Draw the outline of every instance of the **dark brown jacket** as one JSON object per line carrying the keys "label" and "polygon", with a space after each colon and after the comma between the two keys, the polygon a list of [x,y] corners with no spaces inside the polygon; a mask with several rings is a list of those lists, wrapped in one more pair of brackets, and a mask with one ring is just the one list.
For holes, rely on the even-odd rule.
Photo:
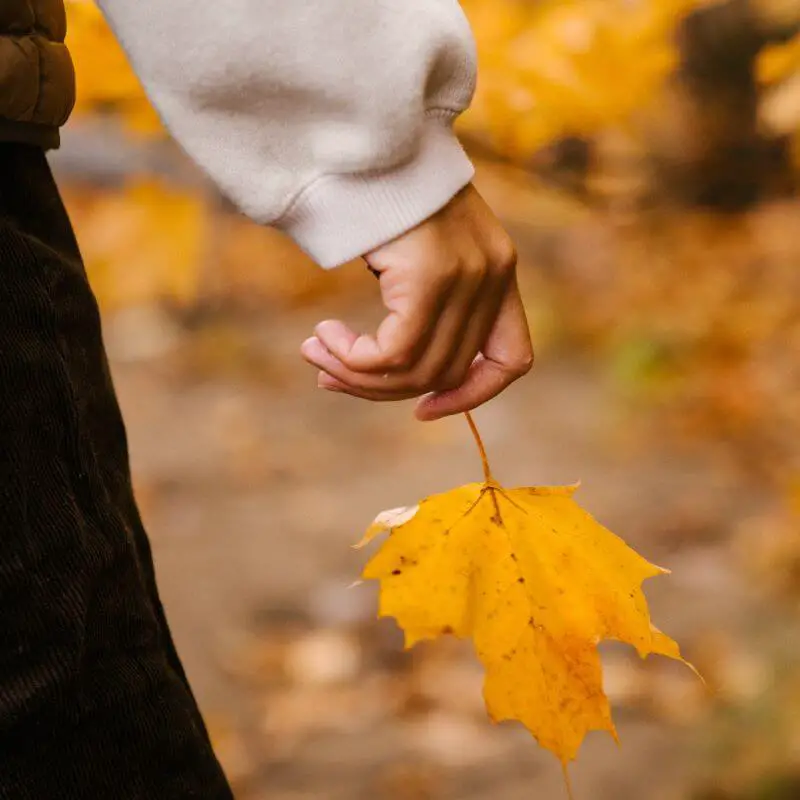
{"label": "dark brown jacket", "polygon": [[66,18],[63,0],[0,0],[0,141],[26,142],[49,148],[58,146],[59,128],[67,119],[75,101],[75,80],[72,62],[64,42],[66,30]]}

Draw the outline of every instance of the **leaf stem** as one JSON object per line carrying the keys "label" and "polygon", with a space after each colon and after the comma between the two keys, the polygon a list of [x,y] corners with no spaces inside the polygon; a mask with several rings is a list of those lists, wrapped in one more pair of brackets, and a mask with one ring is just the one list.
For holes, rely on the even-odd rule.
{"label": "leaf stem", "polygon": [[571,782],[567,764],[566,762],[562,761],[562,766],[563,776],[567,793],[569,800],[574,800],[574,796]]}
{"label": "leaf stem", "polygon": [[484,475],[484,479],[487,484],[494,483],[493,477],[491,473],[487,455],[482,439],[472,416],[469,412],[465,412],[465,416],[477,445],[480,454]]}

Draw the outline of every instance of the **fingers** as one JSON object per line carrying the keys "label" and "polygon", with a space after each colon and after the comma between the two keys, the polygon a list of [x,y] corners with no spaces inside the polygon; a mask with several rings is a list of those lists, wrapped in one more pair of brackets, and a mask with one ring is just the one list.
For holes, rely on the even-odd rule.
{"label": "fingers", "polygon": [[414,229],[365,256],[366,262],[379,275],[382,298],[388,312],[374,335],[358,335],[340,321],[320,322],[311,338],[300,347],[304,358],[319,369],[318,386],[372,400],[399,400],[427,395],[416,409],[419,419],[433,419],[475,407],[496,395],[530,368],[532,357],[527,324],[515,280],[516,258],[513,243],[474,187],[467,187],[440,211]]}
{"label": "fingers", "polygon": [[405,388],[396,381],[390,384],[391,375],[387,373],[384,377],[370,374],[362,375],[349,371],[325,346],[317,337],[312,337],[302,344],[301,351],[306,361],[320,370],[317,383],[320,388],[346,393],[356,397],[378,401],[404,400],[419,396],[419,392],[411,388]]}
{"label": "fingers", "polygon": [[[354,371],[331,351],[326,333],[342,323],[326,323],[318,327],[318,335],[302,343],[301,352],[307,361],[320,369],[328,377],[320,377],[319,384],[322,388],[337,388],[358,397],[383,400],[399,400],[415,397],[443,386],[442,378],[462,346],[464,331],[469,324],[469,314],[477,292],[471,288],[459,301],[448,307],[436,323],[433,333],[420,359],[402,371],[398,369],[381,374]],[[357,337],[343,326],[342,341],[348,336],[354,341]]]}
{"label": "fingers", "polygon": [[416,415],[419,420],[430,421],[454,414],[472,410],[498,395],[512,383],[529,371],[533,363],[533,353],[528,326],[518,288],[515,281],[508,290],[495,325],[480,355],[472,364],[465,380],[457,389],[430,394],[422,398],[417,406]]}
{"label": "fingers", "polygon": [[[430,393],[421,400],[416,409],[417,419],[428,421],[476,408],[499,394],[511,384],[530,370],[533,362],[533,354],[527,322],[516,282],[509,287],[490,335],[483,348],[484,352],[472,361],[464,381],[455,389]],[[318,377],[318,385],[322,388],[374,401],[404,400],[420,395],[415,388],[388,388],[376,383],[374,388],[356,387],[331,375],[341,369],[341,364],[317,341],[311,346],[315,350],[314,361],[324,366]]]}
{"label": "fingers", "polygon": [[446,365],[446,370],[432,390],[452,390],[462,385],[477,355],[483,348],[496,322],[511,276],[501,273],[499,275],[489,274],[479,296],[479,301],[475,304],[464,329],[460,332],[457,349]]}
{"label": "fingers", "polygon": [[456,307],[460,299],[459,284],[463,287],[464,277],[456,268],[444,269],[439,264],[429,270],[425,280],[411,280],[403,273],[385,273],[381,279],[381,291],[388,313],[379,326],[375,335],[356,335],[339,321],[326,321],[317,326],[315,334],[322,343],[339,361],[350,374],[362,374],[407,373],[413,369],[430,344],[438,321],[446,307]]}
{"label": "fingers", "polygon": [[[465,332],[471,325],[470,318],[483,288],[482,277],[476,272],[465,274],[447,291],[443,311],[427,323],[432,327],[419,357],[410,357],[403,369],[398,361],[384,362],[394,365],[381,374],[376,374],[372,369],[361,371],[353,367],[351,355],[359,341],[363,342],[370,337],[359,337],[339,321],[327,321],[317,326],[316,335],[302,344],[301,351],[305,359],[328,375],[332,380],[320,378],[319,385],[325,388],[334,388],[366,399],[397,400],[419,396],[443,385],[442,378],[464,346]],[[476,355],[479,345],[475,344],[469,360]]]}

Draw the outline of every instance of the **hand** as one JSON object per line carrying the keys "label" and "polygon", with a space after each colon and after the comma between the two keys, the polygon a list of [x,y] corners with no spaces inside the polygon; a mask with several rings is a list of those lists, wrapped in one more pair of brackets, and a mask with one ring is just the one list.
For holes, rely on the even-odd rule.
{"label": "hand", "polygon": [[315,328],[315,335],[304,342],[300,351],[308,362],[320,369],[318,385],[322,388],[376,401],[402,400],[422,396],[415,413],[420,420],[431,420],[473,409],[499,394],[532,367],[533,357],[529,331],[516,280],[516,254],[510,238],[476,189],[470,185],[455,197],[444,209],[411,231],[365,256],[366,263],[379,277],[383,301],[389,312],[374,335],[357,335],[341,321],[323,321]]}

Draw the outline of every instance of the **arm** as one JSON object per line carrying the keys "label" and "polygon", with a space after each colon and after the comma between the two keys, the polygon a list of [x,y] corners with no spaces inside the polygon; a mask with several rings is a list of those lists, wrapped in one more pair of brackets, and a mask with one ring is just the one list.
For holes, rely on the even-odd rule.
{"label": "arm", "polygon": [[305,358],[320,369],[319,387],[374,400],[395,400],[424,395],[416,414],[427,420],[477,407],[529,370],[532,358],[527,325],[515,278],[516,258],[508,235],[471,185],[473,169],[452,131],[453,120],[468,106],[475,88],[475,50],[469,27],[456,0],[98,0],[153,102],[174,137],[232,200],[255,221],[282,229],[323,266],[334,266],[361,255],[380,276],[383,299],[389,313],[375,336],[358,336],[339,321],[321,323],[301,348]]}
{"label": "arm", "polygon": [[453,119],[468,106],[474,90],[475,58],[470,30],[456,0],[231,0],[208,2],[193,0],[99,0],[157,110],[176,139],[220,187],[253,220],[285,230],[322,266],[333,266],[363,254],[410,229],[443,207],[472,178],[473,170],[452,131]]}

